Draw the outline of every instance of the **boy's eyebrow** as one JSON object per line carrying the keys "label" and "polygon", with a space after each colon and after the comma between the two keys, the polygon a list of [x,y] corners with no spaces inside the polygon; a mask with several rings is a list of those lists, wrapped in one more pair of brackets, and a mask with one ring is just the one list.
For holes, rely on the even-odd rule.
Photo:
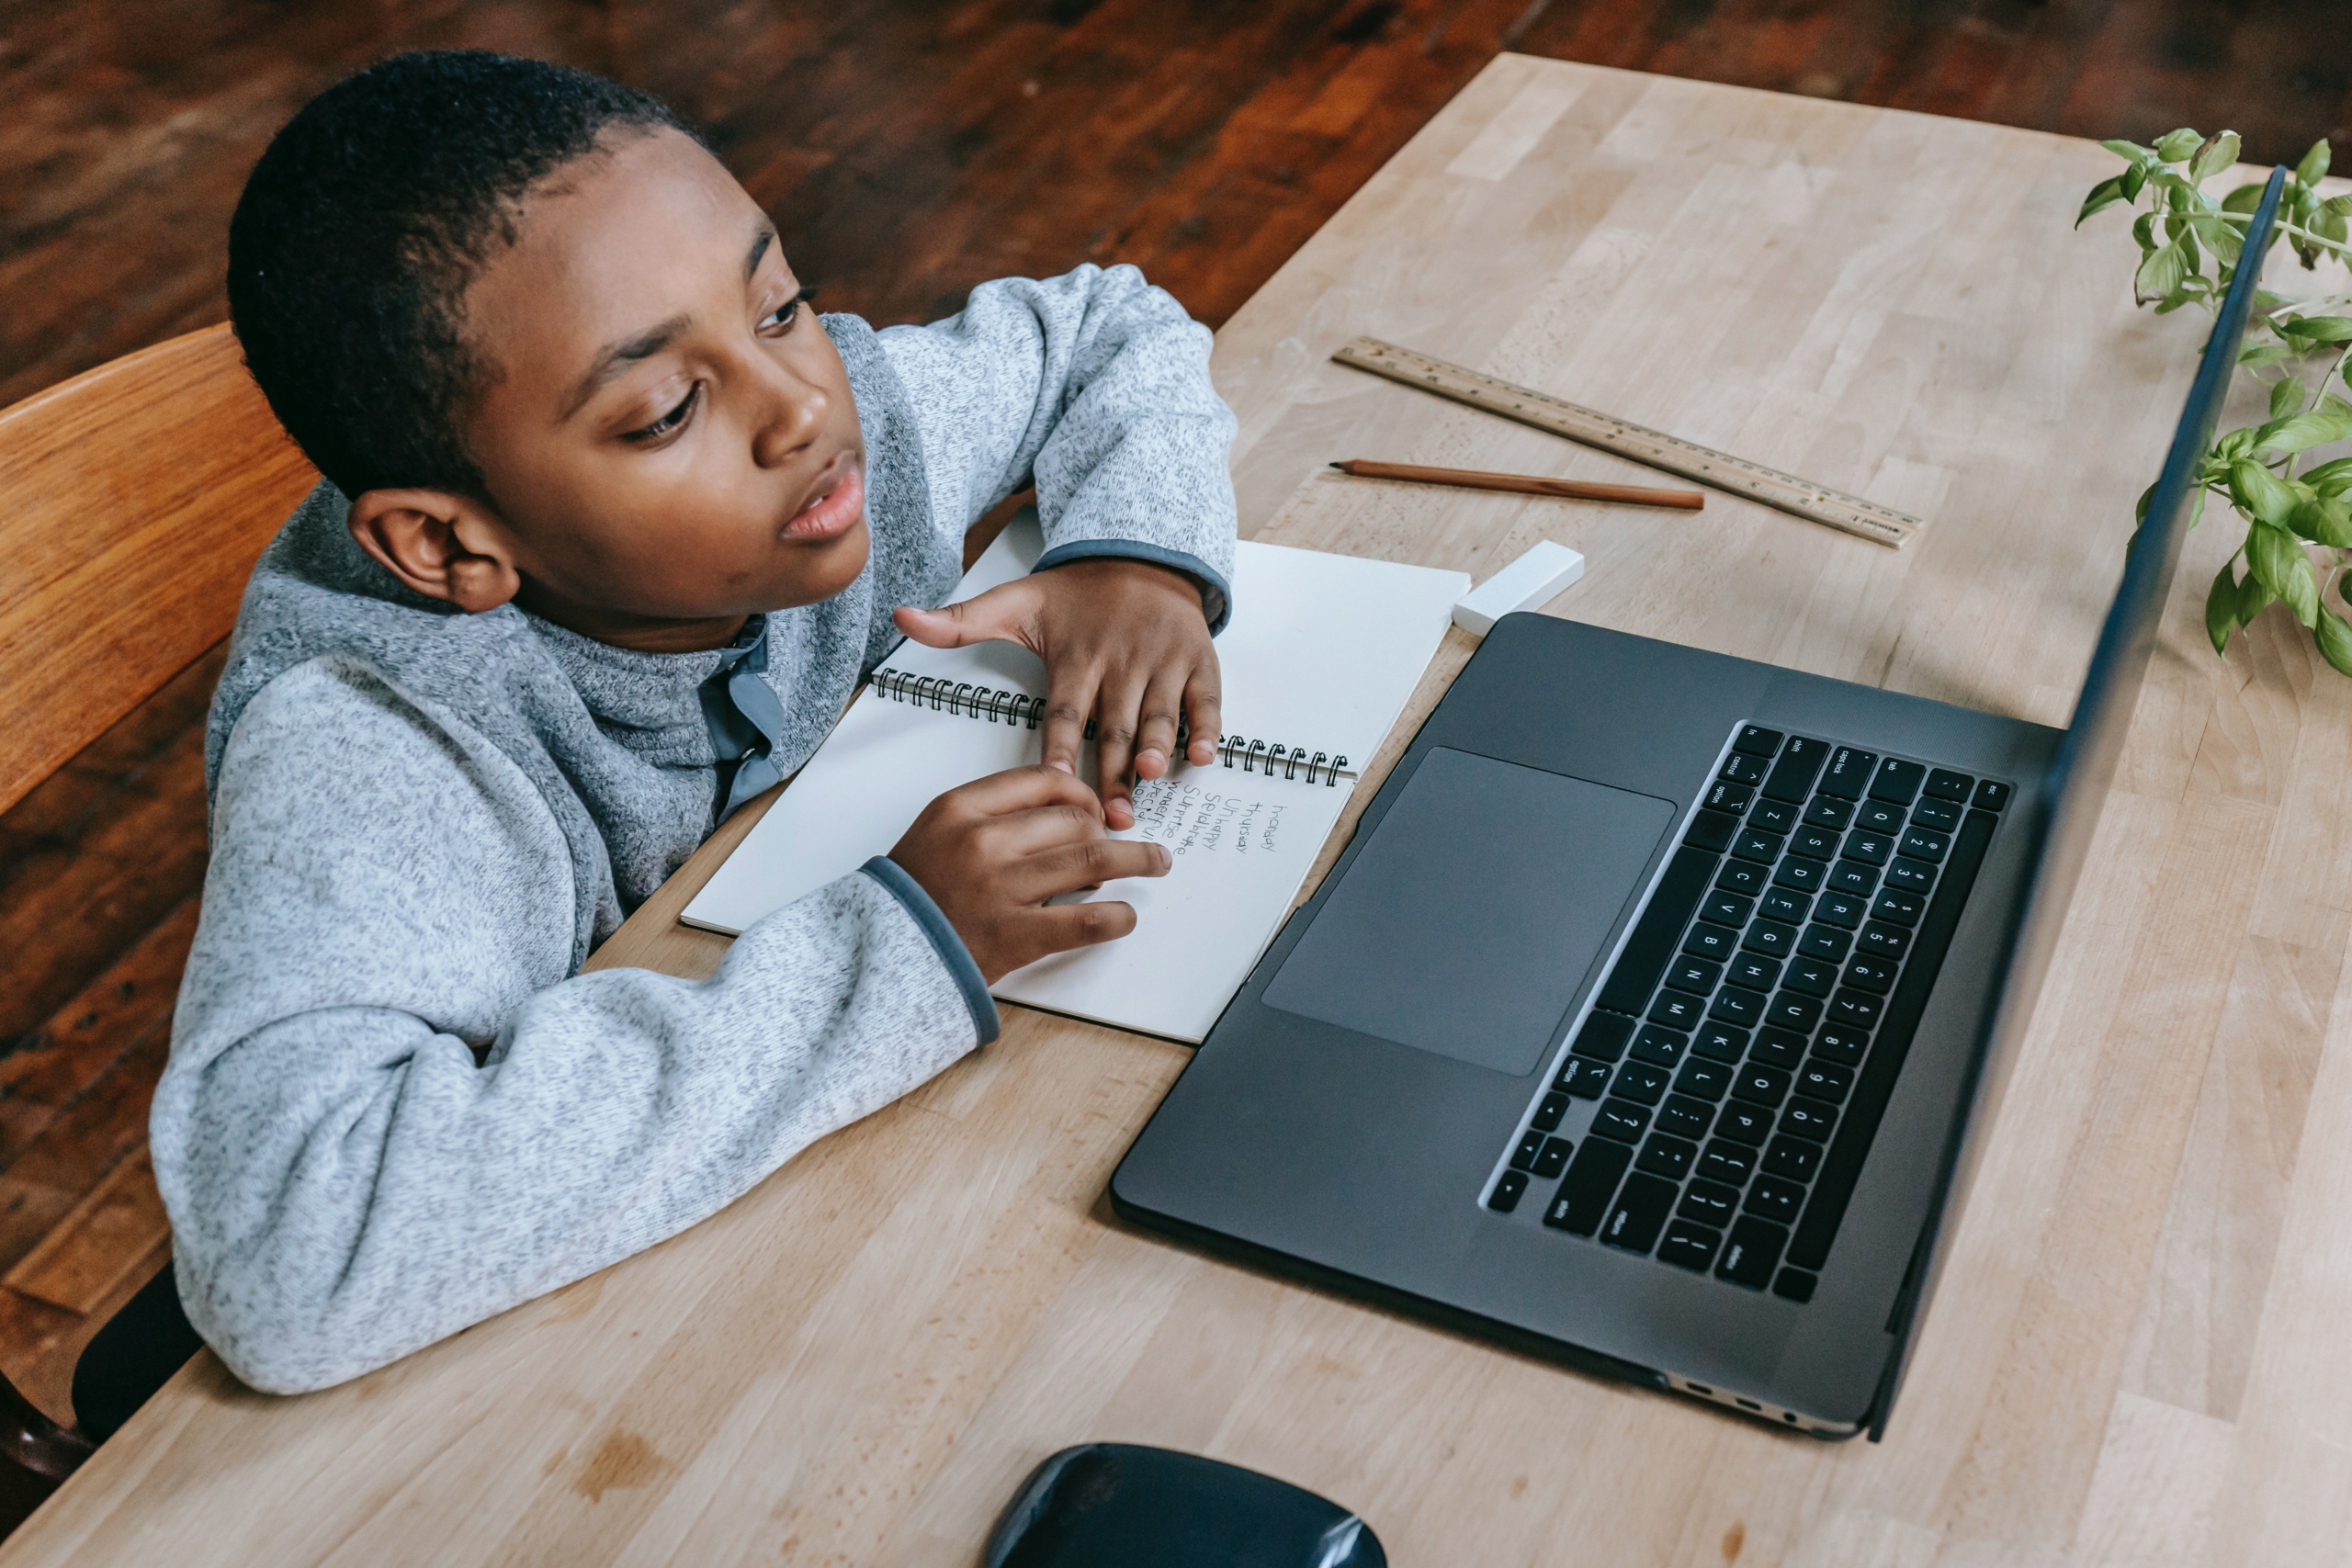
{"label": "boy's eyebrow", "polygon": [[573,415],[597,389],[629,364],[651,356],[669,345],[691,323],[691,314],[683,312],[633,336],[606,344],[582,376],[572,385],[559,417],[559,423]]}
{"label": "boy's eyebrow", "polygon": [[761,262],[777,236],[774,228],[763,220],[760,230],[755,235],[745,260],[743,269],[743,279],[748,285],[754,276]]}

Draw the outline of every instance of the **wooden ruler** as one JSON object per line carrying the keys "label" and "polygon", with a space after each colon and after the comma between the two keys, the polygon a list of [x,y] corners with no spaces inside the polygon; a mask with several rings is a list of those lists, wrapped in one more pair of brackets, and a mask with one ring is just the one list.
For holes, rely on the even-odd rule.
{"label": "wooden ruler", "polygon": [[1525,388],[1366,335],[1351,341],[1332,356],[1335,360],[1766,504],[1890,547],[1900,548],[1925,525],[1920,518]]}

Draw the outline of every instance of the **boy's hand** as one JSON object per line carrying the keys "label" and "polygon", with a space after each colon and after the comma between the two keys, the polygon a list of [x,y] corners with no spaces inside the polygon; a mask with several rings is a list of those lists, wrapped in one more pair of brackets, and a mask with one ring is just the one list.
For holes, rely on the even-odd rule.
{"label": "boy's hand", "polygon": [[1189,758],[1196,766],[1213,762],[1221,728],[1219,670],[1196,584],[1182,572],[1135,559],[1099,558],[1071,561],[933,611],[900,608],[894,618],[900,630],[927,647],[959,647],[985,640],[1006,640],[1028,647],[1046,660],[1047,688],[1043,754],[1046,766],[1074,773],[1085,720],[1095,719],[1102,807],[1112,829],[1133,826],[1133,782],[1164,776],[1174,759],[1180,714],[1190,728]]}
{"label": "boy's hand", "polygon": [[888,855],[930,895],[964,942],[988,982],[1047,954],[1114,939],[1133,931],[1136,919],[1131,904],[1106,900],[1047,908],[1046,899],[1121,877],[1165,875],[1172,861],[1163,846],[1108,838],[1096,795],[1069,772],[1041,766],[1001,772],[950,791],[930,803]]}

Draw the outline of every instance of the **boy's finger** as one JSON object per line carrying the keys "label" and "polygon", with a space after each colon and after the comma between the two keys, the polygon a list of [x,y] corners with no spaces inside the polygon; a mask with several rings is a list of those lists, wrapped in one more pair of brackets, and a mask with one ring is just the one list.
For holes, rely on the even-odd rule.
{"label": "boy's finger", "polygon": [[1181,673],[1164,671],[1155,675],[1143,694],[1133,769],[1137,779],[1158,779],[1165,776],[1177,758],[1176,740],[1184,686]]}
{"label": "boy's finger", "polygon": [[[1021,859],[1076,842],[1097,840],[1107,837],[1099,807],[1059,801],[1050,805],[994,816],[983,829],[986,851],[1006,861]],[[1055,772],[1055,777],[1069,777]]]}
{"label": "boy's finger", "polygon": [[894,624],[911,639],[933,648],[956,648],[990,640],[1010,641],[1042,652],[1035,618],[1042,599],[1034,580],[1025,578],[995,587],[973,598],[931,610],[910,606],[893,612]]}
{"label": "boy's finger", "polygon": [[1102,807],[1096,794],[1071,773],[1039,765],[1009,770],[986,776],[950,792],[961,807],[978,815],[991,817],[1061,805],[1072,806],[1099,819]]}
{"label": "boy's finger", "polygon": [[1085,726],[1096,702],[1097,674],[1091,668],[1069,672],[1054,671],[1049,666],[1047,694],[1045,711],[1042,760],[1045,766],[1075,774]]}
{"label": "boy's finger", "polygon": [[1059,845],[1023,859],[1007,876],[1007,889],[1018,903],[1039,904],[1049,898],[1122,878],[1164,875],[1173,862],[1167,850],[1154,842],[1104,838]]}
{"label": "boy's finger", "polygon": [[1187,750],[1190,760],[1196,765],[1206,765],[1216,760],[1217,743],[1222,736],[1221,691],[1217,670],[1213,664],[1194,671],[1185,692],[1184,703],[1190,736]]}
{"label": "boy's finger", "polygon": [[1102,798],[1108,821],[1114,829],[1132,826],[1131,768],[1143,695],[1142,682],[1129,679],[1098,688],[1096,703],[1096,738],[1098,748],[1098,790]]}
{"label": "boy's finger", "polygon": [[1077,904],[1047,908],[1024,913],[1024,924],[1046,953],[1057,953],[1115,940],[1133,931],[1137,920],[1132,905],[1117,900],[1094,900]]}

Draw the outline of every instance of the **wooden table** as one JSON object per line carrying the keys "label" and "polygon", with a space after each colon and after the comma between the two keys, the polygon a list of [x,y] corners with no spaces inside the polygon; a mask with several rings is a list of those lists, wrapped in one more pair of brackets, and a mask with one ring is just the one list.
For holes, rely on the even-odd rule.
{"label": "wooden table", "polygon": [[[2197,605],[2226,545],[2218,524],[2193,537],[2116,792],[1887,1443],[1827,1445],[1570,1373],[1206,1259],[1121,1227],[1102,1201],[1108,1173],[1186,1056],[1177,1046],[1010,1008],[1004,1039],[901,1102],[814,1146],[719,1217],[649,1253],[341,1389],[290,1402],[249,1393],[201,1356],[0,1552],[0,1562],[701,1563],[742,1561],[967,1564],[1012,1487],[1047,1451],[1095,1437],[1171,1445],[1276,1472],[1362,1509],[1401,1564],[2321,1562],[2352,1540],[2352,1367],[2332,1332],[2352,1290],[2352,692],[2275,610],[2221,663],[2203,642]],[[1241,423],[1236,462],[1246,535],[1487,573],[1540,536],[1581,548],[1589,572],[1555,608],[1585,620],[2061,724],[2194,357],[2199,322],[2134,312],[2124,221],[2068,225],[2108,154],[2056,137],[1504,56],[1409,144],[1220,333],[1215,370]],[[1641,481],[1641,469],[1328,364],[1333,347],[1367,331],[1926,514],[1929,532],[1902,554],[1722,498],[1693,516],[1327,478],[1344,456]],[[700,975],[722,949],[672,918],[725,846],[714,842],[599,955]],[[1389,754],[1468,651],[1455,633]]]}

